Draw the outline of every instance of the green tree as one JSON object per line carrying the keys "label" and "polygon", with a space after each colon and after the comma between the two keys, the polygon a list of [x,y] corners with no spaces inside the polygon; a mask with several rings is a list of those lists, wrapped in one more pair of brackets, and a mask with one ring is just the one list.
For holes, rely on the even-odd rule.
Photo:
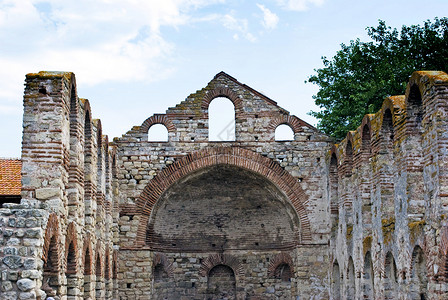
{"label": "green tree", "polygon": [[324,67],[320,69],[315,69],[315,74],[309,77],[308,82],[318,85],[320,89],[313,97],[320,111],[311,111],[310,114],[318,119],[318,128],[338,140],[343,139],[348,131],[356,129],[360,124],[364,115],[368,113],[375,113],[381,106],[386,96],[404,94],[409,77],[415,70],[431,70],[448,71],[448,17],[440,18],[435,18],[432,23],[429,19],[422,25],[402,26],[400,33],[396,28],[387,27],[385,22],[380,20],[377,27],[367,27],[367,31],[371,41],[363,42],[358,39],[350,41],[349,45],[341,44],[341,48],[331,60],[322,57]]}

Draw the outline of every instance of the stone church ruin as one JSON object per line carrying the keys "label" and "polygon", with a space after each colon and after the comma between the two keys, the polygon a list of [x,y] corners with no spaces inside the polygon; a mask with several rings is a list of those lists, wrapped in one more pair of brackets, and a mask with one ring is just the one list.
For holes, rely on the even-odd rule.
{"label": "stone church ruin", "polygon": [[[411,75],[405,95],[387,97],[378,113],[365,116],[359,127],[338,144],[310,125],[278,106],[276,102],[223,72],[217,74],[208,84],[162,114],[152,115],[120,137],[110,141],[102,132],[101,120],[95,118],[89,100],[78,98],[75,75],[68,72],[43,72],[27,74],[24,94],[23,137],[21,160],[0,160],[1,201],[0,216],[0,299],[205,299],[249,299],[448,299],[448,136],[448,75],[442,72],[420,71]],[[229,141],[209,141],[209,104],[219,96],[230,100],[234,108],[235,126]],[[167,129],[167,141],[152,141],[148,133],[158,123]],[[290,140],[276,140],[276,128],[286,124],[293,134]]]}

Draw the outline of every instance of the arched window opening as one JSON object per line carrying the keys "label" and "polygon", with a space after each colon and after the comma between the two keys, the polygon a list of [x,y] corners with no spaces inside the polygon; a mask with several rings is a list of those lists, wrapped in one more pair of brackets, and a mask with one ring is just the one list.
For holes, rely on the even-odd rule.
{"label": "arched window opening", "polygon": [[208,275],[207,290],[208,298],[217,299],[221,299],[225,298],[230,299],[234,299],[236,296],[236,280],[235,275],[232,269],[228,266],[220,264],[214,267],[210,270]]}
{"label": "arched window opening", "polygon": [[333,299],[337,300],[341,299],[341,281],[340,283],[341,278],[339,266],[337,262],[336,261],[333,265],[332,279],[331,282],[331,288]]}
{"label": "arched window opening", "polygon": [[282,263],[275,269],[274,274],[275,278],[280,279],[281,279],[282,282],[290,282],[291,280],[292,275],[290,266],[286,263]]}
{"label": "arched window opening", "polygon": [[354,300],[355,298],[355,275],[353,259],[350,256],[349,261],[347,273],[347,300]]}
{"label": "arched window opening", "polygon": [[330,164],[329,172],[330,194],[330,203],[331,225],[331,229],[332,237],[336,237],[338,222],[338,169],[337,158],[334,152],[331,157]]}
{"label": "arched window opening", "polygon": [[388,153],[393,154],[393,153],[394,131],[392,114],[390,110],[391,109],[387,109],[384,114],[383,119],[381,131],[382,139],[382,143],[381,148],[383,153]]}
{"label": "arched window opening", "polygon": [[275,141],[289,141],[294,140],[294,132],[292,128],[289,125],[285,124],[280,124],[275,130]]}
{"label": "arched window opening", "polygon": [[407,110],[409,122],[413,128],[417,129],[421,124],[421,122],[423,118],[423,110],[421,94],[419,89],[417,85],[415,85],[415,84],[411,86],[410,91],[408,98],[408,108]]}
{"label": "arched window opening", "polygon": [[168,142],[168,131],[164,124],[155,124],[151,126],[148,131],[148,141],[153,142]]}
{"label": "arched window opening", "polygon": [[411,299],[413,300],[428,299],[427,291],[428,279],[428,275],[426,265],[426,259],[424,255],[423,250],[418,246],[416,246],[413,251],[412,255],[411,270],[411,288],[410,286],[411,294]]}
{"label": "arched window opening", "polygon": [[233,103],[228,99],[224,97],[219,97],[212,100],[210,104],[208,109],[209,115],[209,141],[235,141],[235,109]]}
{"label": "arched window opening", "polygon": [[388,252],[386,256],[385,263],[384,285],[385,297],[385,299],[397,299],[397,281],[397,271],[395,263],[393,256],[391,252]]}
{"label": "arched window opening", "polygon": [[59,260],[57,248],[56,237],[54,234],[50,241],[50,242],[46,259],[44,263],[43,270],[43,280],[41,289],[46,292],[47,296],[52,296],[52,297],[56,296],[58,291],[59,285],[58,274],[59,276],[59,267],[58,260]]}
{"label": "arched window opening", "polygon": [[363,299],[369,300],[368,299],[374,300],[374,285],[373,268],[372,263],[371,256],[370,252],[367,252],[364,261],[363,280],[362,285],[363,295]]}

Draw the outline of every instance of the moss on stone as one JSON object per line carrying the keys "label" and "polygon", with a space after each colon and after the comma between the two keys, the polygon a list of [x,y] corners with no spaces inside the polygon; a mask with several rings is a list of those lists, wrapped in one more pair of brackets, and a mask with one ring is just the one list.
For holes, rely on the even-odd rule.
{"label": "moss on stone", "polygon": [[371,249],[372,241],[372,236],[368,235],[370,236],[366,236],[363,240],[363,250],[364,254],[369,250]]}
{"label": "moss on stone", "polygon": [[391,242],[393,238],[393,234],[395,229],[395,217],[390,217],[392,218],[382,219],[381,223],[382,223],[383,240],[384,244],[387,244]]}
{"label": "moss on stone", "polygon": [[347,225],[347,230],[346,235],[347,241],[351,239],[352,238],[353,230],[353,225]]}
{"label": "moss on stone", "polygon": [[423,234],[423,229],[425,224],[426,224],[425,220],[419,220],[421,221],[412,222],[408,224],[408,226],[410,234],[410,239],[411,243],[415,243],[415,242],[420,235]]}

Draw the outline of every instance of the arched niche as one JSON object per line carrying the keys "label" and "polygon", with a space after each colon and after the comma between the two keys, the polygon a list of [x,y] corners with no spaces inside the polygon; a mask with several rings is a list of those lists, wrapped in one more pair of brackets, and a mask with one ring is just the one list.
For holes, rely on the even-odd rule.
{"label": "arched niche", "polygon": [[282,249],[292,248],[300,242],[300,220],[285,194],[266,178],[249,170],[236,166],[220,164],[200,169],[188,175],[171,185],[159,198],[149,220],[146,233],[146,244],[155,250],[192,251],[251,250]]}
{"label": "arched niche", "polygon": [[354,265],[352,257],[350,257],[348,262],[347,277],[347,291],[346,289],[347,295],[347,300],[354,300],[355,298],[355,272]]}
{"label": "arched niche", "polygon": [[369,300],[367,299],[373,300],[374,298],[374,281],[373,268],[371,256],[370,252],[367,252],[365,256],[364,262],[363,279],[362,283],[363,299]]}
{"label": "arched niche", "polygon": [[426,266],[426,258],[424,253],[421,247],[417,245],[414,249],[412,254],[411,269],[411,282],[410,286],[411,296],[411,300],[428,299],[428,274]]}
{"label": "arched niche", "polygon": [[235,299],[236,295],[236,281],[235,274],[231,267],[221,264],[214,267],[209,271],[207,283],[207,299]]}
{"label": "arched niche", "polygon": [[385,268],[384,277],[384,295],[385,299],[397,299],[398,293],[397,295],[398,290],[397,271],[397,270],[394,258],[391,252],[388,252],[385,259],[385,265],[384,270]]}
{"label": "arched niche", "polygon": [[209,125],[209,141],[235,141],[235,109],[234,105],[231,100],[225,97],[218,97],[213,99],[210,103],[208,107]]}
{"label": "arched niche", "polygon": [[333,265],[333,267],[331,279],[331,293],[332,299],[338,300],[341,299],[341,277],[339,265],[336,260]]}

